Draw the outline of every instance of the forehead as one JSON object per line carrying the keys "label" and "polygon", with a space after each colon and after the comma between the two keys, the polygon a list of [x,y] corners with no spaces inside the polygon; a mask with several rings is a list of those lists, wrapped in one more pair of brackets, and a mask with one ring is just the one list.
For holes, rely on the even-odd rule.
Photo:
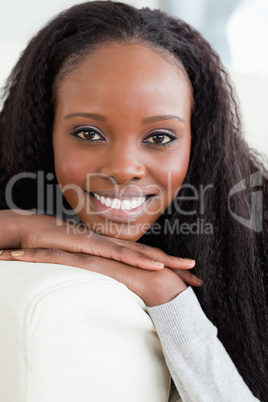
{"label": "forehead", "polygon": [[96,101],[98,98],[112,95],[114,99],[122,97],[126,98],[126,94],[128,94],[128,100],[131,101],[131,95],[134,98],[140,94],[142,98],[147,95],[160,96],[173,96],[182,95],[192,103],[192,88],[188,77],[180,61],[172,55],[160,50],[143,45],[137,44],[111,44],[101,46],[88,55],[60,81],[57,86],[56,97],[57,103],[70,98],[74,99],[94,96]]}

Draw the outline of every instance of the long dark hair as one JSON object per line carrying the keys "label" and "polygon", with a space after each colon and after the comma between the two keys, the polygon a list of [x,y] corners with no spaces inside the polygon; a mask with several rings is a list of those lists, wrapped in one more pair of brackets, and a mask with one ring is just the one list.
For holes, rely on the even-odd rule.
{"label": "long dark hair", "polygon": [[[205,312],[218,329],[218,335],[245,381],[256,397],[264,401],[268,400],[267,370],[268,366],[267,337],[268,332],[267,313],[267,259],[268,254],[267,229],[267,208],[263,208],[267,199],[267,176],[263,166],[249,149],[242,137],[242,128],[234,92],[218,56],[200,34],[182,20],[170,17],[158,10],[153,11],[147,8],[139,10],[122,3],[95,1],[75,6],[57,16],[34,37],[20,57],[7,82],[4,93],[4,102],[0,117],[0,149],[1,153],[0,172],[0,207],[8,208],[5,196],[5,188],[9,179],[20,172],[54,172],[52,145],[53,103],[56,83],[82,61],[84,57],[102,42],[133,41],[144,43],[174,55],[181,61],[189,77],[193,89],[194,105],[192,116],[192,145],[189,169],[184,184],[190,184],[196,188],[209,186],[205,196],[204,208],[200,208],[191,200],[180,197],[189,195],[189,188],[184,187],[176,199],[181,211],[193,211],[191,215],[178,212],[178,208],[174,208],[169,223],[187,223],[189,227],[197,222],[211,225],[213,232],[205,233],[191,230],[187,233],[170,230],[161,247],[175,255],[196,258],[196,272],[205,283],[196,293]],[[36,200],[31,180],[15,191],[20,208],[32,208]],[[253,190],[262,195],[257,204],[259,208],[251,220],[257,198],[252,195]],[[152,235],[146,240],[144,235],[143,240],[156,244]],[[258,214],[264,213],[261,220]]]}

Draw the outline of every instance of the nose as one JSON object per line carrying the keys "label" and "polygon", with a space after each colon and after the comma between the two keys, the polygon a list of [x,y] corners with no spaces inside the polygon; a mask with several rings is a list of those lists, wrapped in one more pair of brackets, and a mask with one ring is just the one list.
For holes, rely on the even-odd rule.
{"label": "nose", "polygon": [[121,147],[114,147],[106,152],[100,167],[99,172],[104,175],[108,177],[112,177],[119,184],[123,184],[127,183],[132,180],[136,180],[141,179],[146,176],[146,169],[139,155],[138,157],[139,152],[134,150],[127,147],[119,146]]}

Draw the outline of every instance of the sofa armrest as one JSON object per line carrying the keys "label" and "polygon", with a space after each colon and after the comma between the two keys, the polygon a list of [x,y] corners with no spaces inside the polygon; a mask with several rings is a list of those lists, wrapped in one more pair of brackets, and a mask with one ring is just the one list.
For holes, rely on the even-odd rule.
{"label": "sofa armrest", "polygon": [[106,401],[117,402],[154,402],[167,401],[170,387],[170,376],[165,364],[159,340],[143,301],[122,284],[106,276],[77,268],[53,264],[0,261],[0,400],[7,402],[102,402]]}

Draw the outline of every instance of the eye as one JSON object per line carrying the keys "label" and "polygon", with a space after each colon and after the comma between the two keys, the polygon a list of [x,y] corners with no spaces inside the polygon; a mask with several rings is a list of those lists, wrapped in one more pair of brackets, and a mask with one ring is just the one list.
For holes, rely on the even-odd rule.
{"label": "eye", "polygon": [[75,129],[72,133],[72,135],[78,140],[87,141],[91,142],[102,141],[104,140],[104,137],[95,129],[88,127],[82,127]]}
{"label": "eye", "polygon": [[177,138],[175,135],[169,132],[165,132],[159,131],[160,132],[155,132],[148,136],[144,141],[146,143],[150,143],[159,146],[163,145],[164,146],[171,145]]}

